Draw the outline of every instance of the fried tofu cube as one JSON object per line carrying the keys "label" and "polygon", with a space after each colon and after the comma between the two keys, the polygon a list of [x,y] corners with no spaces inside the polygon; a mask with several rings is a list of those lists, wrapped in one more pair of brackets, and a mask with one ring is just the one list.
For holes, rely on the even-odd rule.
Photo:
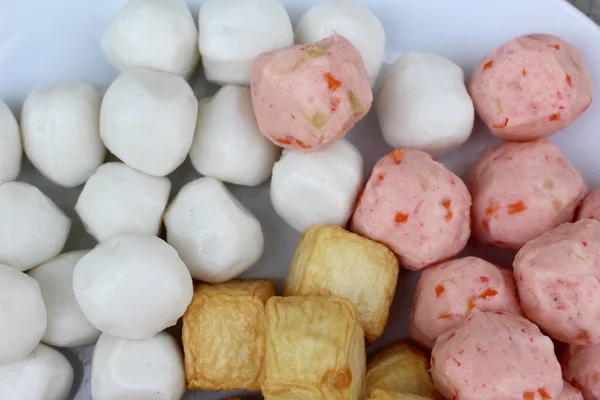
{"label": "fried tofu cube", "polygon": [[192,390],[227,390],[242,389],[260,391],[259,380],[264,357],[266,322],[265,305],[268,299],[277,294],[274,286],[269,280],[235,280],[218,284],[197,284],[192,301],[183,317],[183,327],[182,336],[184,349],[185,371],[188,388]]}
{"label": "fried tofu cube", "polygon": [[398,260],[391,250],[384,245],[358,235],[336,226],[322,226],[316,225],[309,228],[302,236],[293,255],[283,290],[284,296],[325,295],[333,295],[350,300],[357,308],[358,321],[364,331],[368,343],[372,343],[382,334],[388,319],[389,311],[395,291],[399,272]]}
{"label": "fried tofu cube", "polygon": [[374,389],[370,394],[367,400],[431,400],[430,398],[412,394],[402,393],[390,391],[387,391],[379,389]]}
{"label": "fried tofu cube", "polygon": [[366,365],[364,334],[357,320],[355,307],[350,301],[333,296],[294,296],[290,297],[273,297],[267,301],[266,309],[267,319],[266,349],[261,381],[263,396],[268,400],[294,400],[298,399],[325,400],[356,400],[365,398],[366,390],[364,378]]}
{"label": "fried tofu cube", "polygon": [[434,386],[433,381],[429,372],[430,365],[429,360],[423,352],[411,344],[404,342],[396,342],[382,349],[369,358],[367,365],[366,382],[367,380],[367,389],[370,395],[376,389],[416,395],[427,397],[433,399],[443,399]]}

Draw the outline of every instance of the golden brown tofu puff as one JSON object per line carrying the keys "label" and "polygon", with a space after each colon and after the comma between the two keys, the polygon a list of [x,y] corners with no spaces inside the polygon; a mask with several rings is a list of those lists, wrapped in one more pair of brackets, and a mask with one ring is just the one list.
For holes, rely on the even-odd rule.
{"label": "golden brown tofu puff", "polygon": [[268,299],[276,294],[275,286],[268,280],[234,280],[225,283],[217,284],[198,284],[195,288],[193,299],[184,315],[182,335],[184,349],[185,371],[188,388],[194,390],[227,390],[242,389],[255,391],[260,390],[259,379],[264,356],[266,323],[265,304]]}
{"label": "golden brown tofu puff", "polygon": [[391,391],[387,391],[379,389],[374,389],[370,394],[368,400],[433,400],[429,398],[412,394],[395,392]]}
{"label": "golden brown tofu puff", "polygon": [[347,300],[333,296],[296,296],[292,297],[273,297],[267,301],[266,309],[268,325],[266,337],[266,350],[261,381],[263,396],[268,400],[315,399],[332,399],[356,400],[365,398],[366,390],[364,379],[366,364],[364,333],[357,321],[355,306]]}
{"label": "golden brown tofu puff", "polygon": [[377,352],[369,358],[367,365],[367,370],[366,379],[368,392],[370,393],[375,389],[379,389],[417,395],[427,397],[434,399],[443,399],[434,386],[429,370],[430,367],[429,360],[424,353],[413,345],[406,342],[395,342]]}
{"label": "golden brown tofu puff", "polygon": [[345,230],[336,226],[316,226],[311,227],[302,235],[293,255],[284,287],[283,296],[324,295],[333,295],[350,300],[357,307],[359,323],[363,329],[368,343],[372,343],[382,334],[388,319],[389,311],[395,292],[399,270],[398,260],[393,252],[384,245]]}

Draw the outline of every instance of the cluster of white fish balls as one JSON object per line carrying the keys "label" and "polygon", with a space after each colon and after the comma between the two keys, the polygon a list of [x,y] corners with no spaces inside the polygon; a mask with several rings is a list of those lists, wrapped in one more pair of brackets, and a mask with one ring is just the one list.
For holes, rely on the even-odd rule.
{"label": "cluster of white fish balls", "polygon": [[[8,107],[0,101],[0,304],[0,399],[64,400],[73,382],[73,368],[59,352],[48,346],[71,347],[97,343],[92,364],[92,393],[95,400],[120,398],[179,399],[184,391],[182,358],[174,339],[161,331],[177,322],[192,299],[192,278],[211,283],[225,282],[246,271],[261,258],[264,240],[260,222],[238,202],[222,182],[248,186],[259,186],[271,176],[271,198],[275,211],[292,227],[301,232],[312,224],[345,225],[364,181],[362,155],[346,140],[341,140],[318,152],[281,151],[261,134],[254,117],[249,87],[251,62],[259,53],[321,40],[335,32],[348,38],[362,54],[371,84],[375,86],[384,58],[385,36],[381,23],[367,8],[353,0],[327,0],[311,8],[300,20],[294,33],[287,11],[277,0],[206,0],[200,9],[197,29],[192,15],[183,0],[129,0],[109,27],[101,43],[106,58],[121,72],[102,97],[92,86],[82,83],[59,83],[33,90],[24,102],[19,125]],[[385,140],[393,147],[416,147],[439,157],[466,141],[473,124],[473,109],[463,84],[462,70],[450,61],[426,54],[406,53],[391,66],[378,99],[378,116]],[[61,254],[70,230],[71,221],[50,199],[32,185],[14,181],[19,173],[23,151],[40,173],[55,184],[67,188],[84,184],[75,208],[87,231],[100,243],[94,249]],[[187,183],[167,208],[171,185],[168,176],[189,156],[195,169],[206,177]],[[206,79],[223,86],[214,96],[198,102],[188,81],[201,55]],[[103,163],[108,150],[122,161]],[[164,220],[167,242],[156,237]]]}

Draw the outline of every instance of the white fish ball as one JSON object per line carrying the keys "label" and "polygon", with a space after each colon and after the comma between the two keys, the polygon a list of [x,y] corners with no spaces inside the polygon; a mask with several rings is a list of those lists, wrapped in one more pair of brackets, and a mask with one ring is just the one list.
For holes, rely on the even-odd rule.
{"label": "white fish ball", "polygon": [[9,266],[0,264],[0,366],[16,362],[31,352],[39,343],[46,329],[47,324],[45,307],[39,285],[34,279],[19,271]]}
{"label": "white fish ball", "polygon": [[298,151],[284,151],[281,158],[274,166],[271,184],[271,200],[274,208],[278,215],[297,231],[302,232],[314,224],[345,226],[352,213],[357,197],[363,185],[363,162],[360,153],[346,139],[341,139],[318,151],[306,153]]}
{"label": "white fish ball", "polygon": [[22,147],[19,126],[12,112],[4,102],[0,99],[0,184],[16,179],[20,172],[22,156]]}
{"label": "white fish ball", "polygon": [[87,231],[100,242],[116,234],[131,233],[154,235],[158,234],[162,220],[162,216],[168,200],[171,184],[168,178],[152,176],[136,170],[120,162],[110,162],[100,166],[86,183],[75,206],[75,210],[81,219]]}
{"label": "white fish ball", "polygon": [[250,67],[254,58],[261,53],[281,49],[292,45],[294,40],[293,29],[288,15],[284,7],[276,0],[206,0],[201,7],[198,16],[199,35],[199,48],[206,78],[211,81],[222,85],[227,83],[245,85],[250,85]]}
{"label": "white fish ball", "polygon": [[213,97],[200,102],[198,118],[195,135],[189,155],[192,163],[196,170],[206,176],[210,176],[226,182],[249,186],[256,186],[265,181],[270,176],[272,168],[280,153],[280,149],[260,133],[253,111],[250,92],[250,88],[234,85],[225,85]]}
{"label": "white fish ball", "polygon": [[93,400],[137,399],[152,400],[180,400],[185,391],[185,380],[182,355],[177,343],[168,333],[160,332],[154,337],[144,340],[132,340],[114,337],[105,333],[101,335],[94,350],[91,375],[91,391]]}
{"label": "white fish ball", "polygon": [[260,222],[233,197],[224,184],[214,178],[206,177],[191,182],[183,187],[169,206],[164,217],[167,233],[167,241],[176,249],[195,279],[210,283],[225,282],[239,275],[254,265],[262,255],[264,239]]}
{"label": "white fish ball", "polygon": [[5,263],[21,271],[26,271],[52,258],[61,252],[67,239],[71,224],[70,219],[46,196],[38,188],[23,182],[8,182],[0,186],[0,263]]}
{"label": "white fish ball", "polygon": [[40,343],[28,356],[18,362],[0,367],[0,399],[5,400],[66,400],[73,385],[74,375],[73,368],[69,362],[59,351]]}
{"label": "white fish ball", "polygon": [[62,254],[28,272],[29,276],[33,278],[38,282],[47,312],[47,329],[41,341],[47,344],[60,347],[75,347],[93,344],[98,339],[100,332],[85,318],[77,303],[73,291],[73,272],[77,262],[89,251],[78,251]]}
{"label": "white fish ball", "polygon": [[97,328],[106,333],[116,336],[131,339],[147,339],[168,327],[174,325],[187,309],[193,294],[193,284],[189,272],[173,248],[157,237],[146,235],[116,235],[99,244],[78,262],[73,273],[73,290],[77,301],[86,318]]}
{"label": "white fish ball", "polygon": [[109,87],[102,103],[100,117],[100,132],[103,142],[110,151],[126,164],[145,173],[156,176],[164,176],[175,170],[185,159],[192,144],[198,111],[198,102],[189,84],[181,76],[145,69],[135,69],[123,72]]}
{"label": "white fish ball", "polygon": [[69,82],[40,87],[32,91],[25,100],[21,114],[21,126],[24,150],[29,160],[42,174],[56,184],[66,187],[75,187],[85,182],[102,162],[106,154],[106,150],[100,139],[99,132],[99,116],[101,97],[97,90],[88,84],[76,82]]}
{"label": "white fish ball", "polygon": [[399,57],[390,68],[376,102],[376,107],[380,125],[384,138],[389,145],[395,148],[411,148],[427,152],[433,157],[438,159],[463,144],[469,137],[473,129],[474,117],[474,106],[464,84],[464,73],[460,67],[447,59],[431,54],[408,52]]}
{"label": "white fish ball", "polygon": [[129,0],[117,15],[105,34],[101,43],[102,50],[109,61],[115,68],[121,71],[136,68],[148,68],[180,75],[185,77],[191,75],[198,61],[199,57],[197,42],[198,32],[192,14],[183,0]]}
{"label": "white fish ball", "polygon": [[315,43],[336,33],[343,36],[355,46],[362,56],[371,86],[375,84],[382,65],[385,49],[385,31],[379,19],[364,5],[354,0],[329,0],[319,3],[308,10],[300,19],[295,29],[295,41],[299,44]]}

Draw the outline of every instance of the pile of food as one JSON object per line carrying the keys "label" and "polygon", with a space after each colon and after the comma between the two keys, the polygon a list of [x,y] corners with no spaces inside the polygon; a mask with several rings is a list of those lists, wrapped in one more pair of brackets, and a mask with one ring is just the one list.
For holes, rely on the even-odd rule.
{"label": "pile of food", "polygon": [[[547,137],[573,123],[592,103],[592,80],[579,50],[549,33],[517,37],[485,56],[465,86],[463,70],[451,61],[433,54],[406,52],[391,65],[375,98],[373,91],[384,57],[385,33],[377,17],[355,0],[326,0],[305,12],[294,32],[286,9],[276,0],[207,0],[200,9],[197,24],[183,0],[130,0],[113,21],[101,42],[105,56],[120,73],[103,96],[86,82],[58,83],[33,90],[24,102],[19,122],[0,100],[0,400],[64,400],[73,388],[73,366],[56,348],[95,345],[90,389],[94,400],[178,400],[189,390],[262,392],[265,399],[432,400],[600,400],[600,190],[591,193],[581,176]],[[225,184],[257,186],[270,179],[271,206],[288,225],[303,234],[291,258],[281,293],[270,280],[237,278],[260,260],[267,240],[259,220],[236,199]],[[74,210],[98,245],[92,249],[62,253],[72,222],[40,189],[18,180],[23,152],[43,177],[64,188],[83,186]],[[411,340],[393,343],[367,357],[367,350],[384,332],[395,293],[401,267],[418,273],[409,323]],[[435,160],[459,148],[471,134],[476,112],[501,143],[481,154],[464,181]],[[379,159],[365,183],[361,152],[343,137],[373,108],[390,151]],[[459,257],[470,239],[515,253],[512,271],[476,257]],[[188,82],[201,57],[206,80],[222,86],[214,96],[198,100]],[[172,196],[169,176],[188,158],[201,176]],[[182,345],[166,330],[182,320]],[[104,162],[109,151],[118,161]]]}

